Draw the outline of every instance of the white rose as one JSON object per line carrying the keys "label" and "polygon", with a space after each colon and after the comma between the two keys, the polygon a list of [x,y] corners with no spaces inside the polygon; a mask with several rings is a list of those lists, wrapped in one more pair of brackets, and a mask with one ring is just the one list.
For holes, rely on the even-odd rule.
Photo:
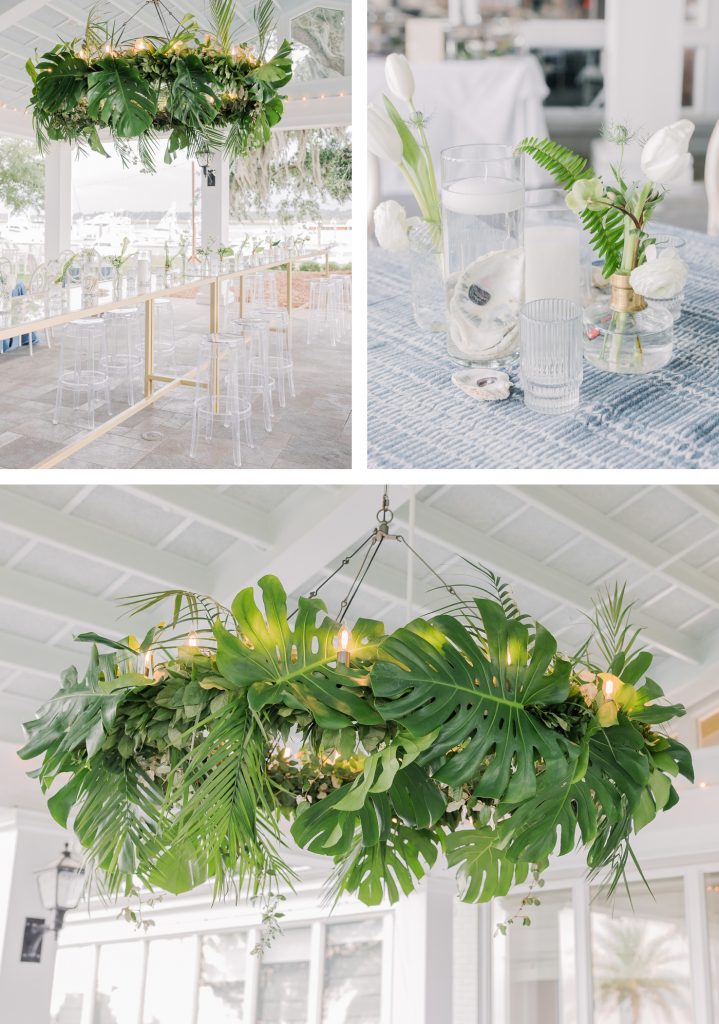
{"label": "white rose", "polygon": [[633,270],[630,276],[630,283],[635,292],[649,299],[670,299],[680,294],[685,285],[688,274],[688,268],[674,249],[662,250],[657,257],[656,249],[652,246],[647,251],[647,261]]}
{"label": "white rose", "polygon": [[374,219],[375,235],[380,246],[390,251],[395,252],[406,250],[409,246],[408,231],[414,222],[416,218],[408,218],[404,206],[393,200],[388,200],[378,205],[374,211]]}
{"label": "white rose", "polygon": [[395,96],[408,104],[412,101],[415,89],[415,82],[411,67],[405,56],[400,54],[391,54],[385,60],[385,76],[388,88]]}
{"label": "white rose", "polygon": [[393,124],[371,105],[368,109],[368,150],[379,158],[388,160],[396,164],[401,163],[403,156],[403,149],[402,142]]}
{"label": "white rose", "polygon": [[644,146],[641,158],[642,171],[650,181],[661,184],[671,183],[681,177],[691,166],[691,158],[689,154],[689,143],[696,126],[688,119],[683,119],[657,131]]}

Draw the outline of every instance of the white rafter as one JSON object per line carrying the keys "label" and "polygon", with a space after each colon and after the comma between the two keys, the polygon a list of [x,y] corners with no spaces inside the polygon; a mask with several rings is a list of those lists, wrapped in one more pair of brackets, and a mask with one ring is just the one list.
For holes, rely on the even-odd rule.
{"label": "white rafter", "polygon": [[[589,587],[516,549],[460,522],[445,513],[418,503],[415,527],[418,535],[423,536],[446,549],[486,564],[516,581],[523,581],[539,591],[560,602],[566,602],[585,612],[591,612],[593,593]],[[656,647],[691,664],[698,664],[699,658],[695,644],[688,637],[648,616],[643,616],[644,634]]]}
{"label": "white rafter", "polygon": [[129,486],[129,490],[161,507],[167,508],[261,548],[268,548],[274,540],[272,517],[254,507],[233,501],[212,490],[212,501],[207,500],[205,488],[162,485],[158,486]]}
{"label": "white rafter", "polygon": [[541,487],[509,486],[509,491],[529,504],[588,536],[592,537],[626,559],[636,561],[673,586],[681,588],[715,607],[719,607],[719,583],[693,567],[679,561],[680,555],[670,553],[614,519],[598,512],[593,507],[562,488],[545,486]]}

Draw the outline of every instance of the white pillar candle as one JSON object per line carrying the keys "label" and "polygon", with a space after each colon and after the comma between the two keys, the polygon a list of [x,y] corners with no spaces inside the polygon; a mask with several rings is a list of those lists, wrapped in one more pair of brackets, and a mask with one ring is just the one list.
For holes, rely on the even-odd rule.
{"label": "white pillar candle", "polygon": [[442,202],[445,209],[451,212],[471,216],[485,216],[502,215],[521,209],[524,204],[524,187],[521,181],[506,178],[474,177],[453,181],[442,188]]}
{"label": "white pillar candle", "polygon": [[525,226],[525,302],[548,298],[563,298],[581,304],[580,263],[580,231],[569,225],[548,223],[543,225]]}

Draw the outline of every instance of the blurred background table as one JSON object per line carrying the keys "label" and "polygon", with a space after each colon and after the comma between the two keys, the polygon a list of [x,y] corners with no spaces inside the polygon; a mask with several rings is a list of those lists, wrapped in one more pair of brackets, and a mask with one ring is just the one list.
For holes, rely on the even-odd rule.
{"label": "blurred background table", "polygon": [[[429,118],[428,136],[437,162],[441,151],[449,146],[473,143],[497,143],[514,146],[528,135],[543,137],[548,133],[543,102],[549,91],[539,62],[533,54],[489,58],[479,61],[461,60],[414,66],[416,86],[415,107]],[[409,196],[409,189],[399,169],[385,161],[380,162],[371,157],[377,192],[370,207],[382,199]],[[382,108],[382,92],[388,93],[384,76],[384,60],[371,59],[368,64],[368,95],[370,102]],[[535,187],[549,180],[539,168],[527,165],[528,184]],[[403,114],[402,103],[393,99]]]}
{"label": "blurred background table", "polygon": [[368,458],[369,468],[611,469],[712,468],[719,466],[719,240],[696,233],[671,229],[686,239],[684,254],[690,268],[683,315],[675,325],[674,356],[666,368],[650,375],[618,375],[599,371],[585,362],[579,412],[572,416],[551,417],[533,413],[525,407],[516,369],[511,373],[513,386],[509,400],[487,404],[468,397],[451,383],[451,374],[457,368],[446,355],[446,335],[423,333],[416,326],[410,305],[409,266],[399,256],[374,248],[369,253]]}

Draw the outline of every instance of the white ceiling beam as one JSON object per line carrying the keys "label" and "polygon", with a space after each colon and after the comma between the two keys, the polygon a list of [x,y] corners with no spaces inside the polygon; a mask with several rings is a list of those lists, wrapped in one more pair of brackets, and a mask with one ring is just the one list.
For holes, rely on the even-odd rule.
{"label": "white ceiling beam", "polygon": [[[369,486],[343,486],[330,491],[308,488],[292,498],[283,517],[277,516],[274,545],[267,551],[248,559],[246,551],[233,548],[224,559],[215,584],[218,600],[230,601],[241,588],[255,583],[264,575],[273,574],[279,577],[288,594],[296,591],[326,566],[332,566],[346,551],[370,533],[376,524],[375,514],[381,503],[381,489]],[[391,494],[392,504],[395,511],[410,497],[410,487],[394,487]]]}
{"label": "white ceiling beam", "polygon": [[667,489],[686,502],[694,509],[710,520],[719,528],[719,494],[711,488],[703,485],[666,485]]}
{"label": "white ceiling beam", "polygon": [[112,635],[124,632],[118,622],[124,612],[110,602],[67,586],[35,577],[15,569],[0,567],[0,597],[13,605],[26,609],[29,613],[38,612],[55,617],[62,622],[82,623],[85,630],[105,631]]}
{"label": "white ceiling beam", "polygon": [[[485,564],[513,579],[520,580],[553,599],[588,613],[592,611],[594,594],[586,585],[544,564],[514,548],[464,524],[444,513],[417,502],[415,527],[417,534],[457,554]],[[644,635],[654,646],[691,664],[697,664],[699,659],[695,643],[689,638],[649,616],[642,615]]]}
{"label": "white ceiling beam", "polygon": [[506,489],[525,502],[582,533],[600,542],[624,558],[638,562],[673,586],[680,588],[715,607],[719,607],[719,583],[688,564],[677,563],[677,557],[610,517],[599,512],[564,488],[544,486],[539,487],[511,486]]}
{"label": "white ceiling beam", "polygon": [[[5,633],[0,632],[0,664],[22,668],[30,672],[50,677],[59,680],[61,672],[73,662],[73,654],[61,648],[53,647]],[[0,675],[0,688],[3,683],[2,675]]]}
{"label": "white ceiling beam", "polygon": [[10,2],[2,3],[0,11],[0,33],[6,29],[15,27],[23,19],[32,15],[46,5],[46,0],[15,0]]}
{"label": "white ceiling beam", "polygon": [[274,531],[271,516],[255,507],[238,503],[207,487],[169,486],[131,486],[126,489],[140,497],[150,501],[162,508],[170,509],[214,529],[230,534],[235,538],[261,548],[270,548],[274,538]]}
{"label": "white ceiling beam", "polygon": [[156,579],[168,586],[208,593],[211,575],[207,568],[186,558],[168,552],[112,530],[59,511],[18,493],[7,487],[0,492],[0,519],[5,527],[21,534],[132,573]]}

